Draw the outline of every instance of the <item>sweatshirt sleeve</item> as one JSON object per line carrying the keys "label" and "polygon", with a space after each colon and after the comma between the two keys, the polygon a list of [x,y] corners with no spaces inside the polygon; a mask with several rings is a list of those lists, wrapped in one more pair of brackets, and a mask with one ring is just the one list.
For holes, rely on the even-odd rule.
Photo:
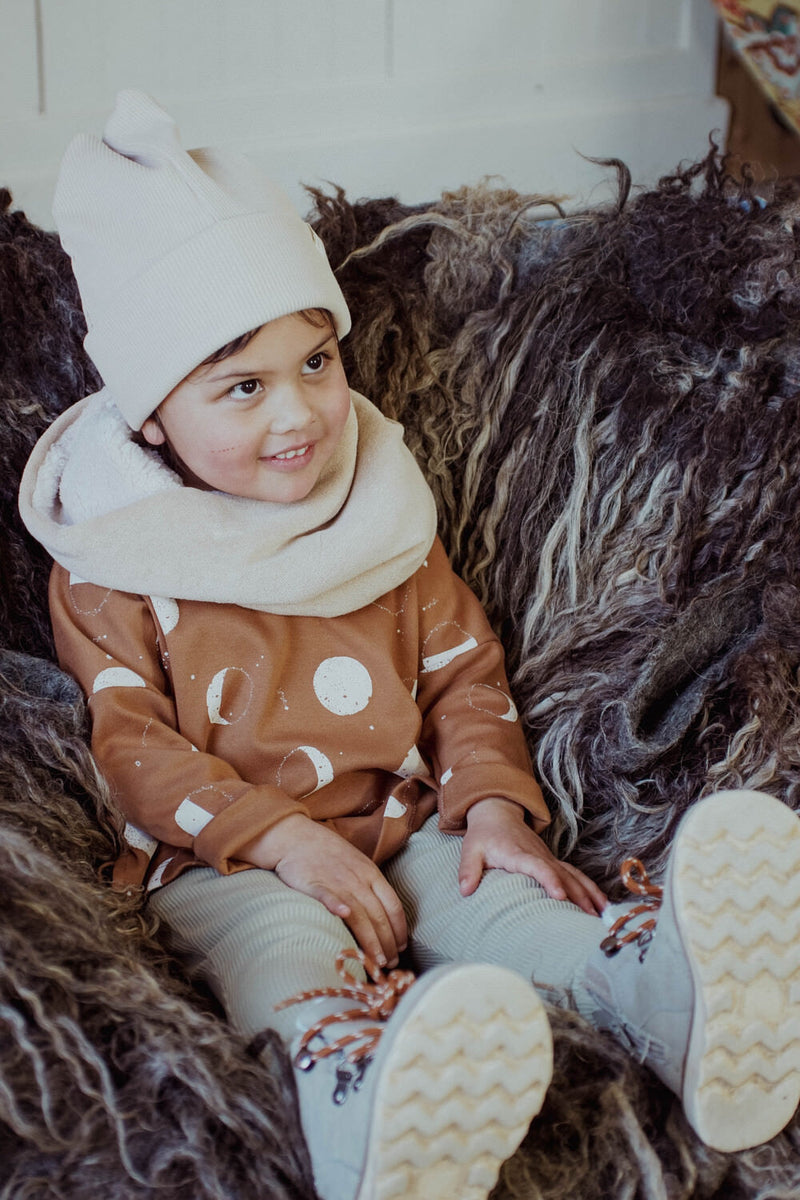
{"label": "sweatshirt sleeve", "polygon": [[464,831],[468,809],[481,798],[502,797],[516,802],[526,809],[535,828],[540,831],[549,821],[549,813],[539,786],[533,776],[527,747],[505,673],[503,648],[475,595],[453,571],[438,537],[418,575],[421,654],[417,703],[423,715],[421,747],[439,782],[440,828],[454,832]]}
{"label": "sweatshirt sleeve", "polygon": [[248,784],[222,759],[196,749],[181,733],[170,684],[158,645],[158,630],[148,599],[71,579],[64,569],[55,565],[50,579],[50,607],[59,664],[77,680],[87,697],[92,727],[92,752],[129,826],[135,846],[162,843],[190,853],[194,858],[226,875],[242,864],[235,861],[241,848],[286,816],[298,812],[308,816],[307,808],[276,786]]}

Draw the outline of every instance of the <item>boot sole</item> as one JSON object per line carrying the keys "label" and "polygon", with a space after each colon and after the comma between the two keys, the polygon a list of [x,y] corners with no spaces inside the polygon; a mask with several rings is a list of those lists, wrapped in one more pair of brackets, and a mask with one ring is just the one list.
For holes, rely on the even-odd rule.
{"label": "boot sole", "polygon": [[693,1127],[707,1145],[722,1151],[741,1150],[770,1140],[791,1120],[800,1100],[800,818],[784,804],[765,794],[741,790],[716,793],[690,810],[680,826],[672,858],[670,892],[678,927],[691,968],[695,991],[694,1012],[682,1087],[684,1111]]}
{"label": "boot sole", "polygon": [[433,969],[418,979],[390,1022],[398,1031],[385,1047],[386,1032],[372,1069],[379,1068],[365,1167],[356,1200],[483,1200],[495,1184],[501,1164],[515,1151],[540,1109],[552,1074],[552,1036],[543,1004],[531,985],[511,970],[478,964]]}

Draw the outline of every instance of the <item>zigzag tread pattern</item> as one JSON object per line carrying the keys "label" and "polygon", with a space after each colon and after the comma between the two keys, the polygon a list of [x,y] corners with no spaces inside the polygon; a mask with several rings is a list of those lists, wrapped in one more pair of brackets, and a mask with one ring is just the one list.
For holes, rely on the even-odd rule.
{"label": "zigzag tread pattern", "polygon": [[386,1099],[380,1131],[380,1161],[376,1164],[374,1194],[380,1200],[436,1200],[445,1196],[466,1200],[483,1200],[496,1179],[500,1164],[514,1152],[543,1101],[552,1070],[552,1041],[546,1016],[529,985],[522,985],[526,990],[523,1007],[513,1018],[504,1005],[476,1019],[474,1004],[467,1003],[458,1011],[420,1019],[390,1072],[385,1091]]}
{"label": "zigzag tread pattern", "polygon": [[[478,1100],[493,1088],[506,1091],[507,1102],[524,1093],[533,1084],[544,1083],[549,1073],[543,1047],[537,1047],[533,1054],[522,1059],[513,1058],[505,1054],[498,1054],[493,1061],[488,1058],[482,1065],[467,1061],[458,1063],[457,1085],[467,1104],[470,1099]],[[406,1102],[419,1095],[419,1103],[440,1108],[452,1091],[455,1072],[451,1070],[431,1071],[430,1066],[421,1060],[414,1060],[395,1080],[395,1096],[398,1102]],[[537,1063],[541,1065],[538,1072],[535,1067]]]}
{"label": "zigzag tread pattern", "polygon": [[508,1016],[500,1011],[496,1011],[484,1020],[479,1020],[456,1013],[452,1015],[451,1022],[443,1027],[439,1021],[430,1022],[423,1019],[418,1022],[415,1038],[425,1062],[446,1063],[456,1054],[462,1053],[467,1038],[473,1060],[489,1059],[509,1048],[511,1058],[535,1052],[542,1040],[541,1028],[535,1022],[525,1018],[517,1025],[509,1026]]}
{"label": "zigzag tread pattern", "polygon": [[507,1125],[517,1109],[517,1101],[532,1089],[545,1088],[550,1078],[550,1042],[543,1039],[534,1045],[527,1045],[521,1057],[509,1052],[509,1048],[498,1045],[494,1052],[488,1051],[482,1061],[475,1058],[467,1041],[460,1041],[448,1058],[433,1061],[415,1053],[410,1059],[393,1067],[391,1089],[396,1118],[414,1122],[422,1121],[425,1131],[445,1129],[450,1121],[448,1106],[452,1105],[467,1128],[478,1129],[481,1123],[493,1119],[503,1125]]}
{"label": "zigzag tread pattern", "polygon": [[743,1054],[729,1047],[717,1047],[708,1054],[708,1069],[714,1072],[703,1086],[712,1087],[724,1081],[726,1086],[733,1085],[738,1090],[749,1086],[757,1093],[779,1088],[800,1068],[800,1053],[795,1046],[794,1053],[786,1052],[779,1057],[773,1054],[771,1063],[769,1053],[762,1042],[756,1042]]}
{"label": "zigzag tread pattern", "polygon": [[[784,899],[790,908],[782,907],[771,895],[760,900],[750,895],[742,902],[733,889],[722,888],[722,898],[716,897],[714,903],[700,907],[698,900],[692,904],[692,918],[700,928],[705,927],[712,931],[727,919],[727,914],[735,910],[735,921],[744,923],[748,931],[755,929],[758,933],[769,937],[777,944],[784,944],[793,939],[796,928],[800,923],[800,913],[798,909],[799,893],[797,898],[790,894]],[[789,935],[784,934],[784,926],[789,923]]]}
{"label": "zigzag tread pattern", "polygon": [[716,973],[725,974],[741,970],[743,978],[754,977],[766,970],[775,978],[784,982],[793,979],[797,973],[799,962],[797,943],[768,936],[757,937],[757,932],[743,930],[741,935],[727,931],[719,932],[715,938],[712,931],[701,931],[693,942],[693,949],[701,963],[708,964],[707,979],[712,981]]}
{"label": "zigzag tread pattern", "polygon": [[790,1036],[784,1038],[776,1029],[774,1038],[768,1041],[762,1037],[734,1036],[724,1027],[716,1030],[708,1029],[709,1040],[721,1043],[706,1049],[698,1091],[717,1088],[729,1092],[749,1086],[765,1095],[777,1089],[791,1076],[795,1077],[796,1104],[800,1096],[800,1041]]}
{"label": "zigzag tread pattern", "polygon": [[800,1097],[800,824],[795,814],[764,797],[764,820],[758,812],[736,811],[737,837],[731,832],[722,809],[699,822],[694,835],[687,830],[676,858],[676,889],[679,894],[684,935],[688,941],[705,1008],[705,1043],[697,1077],[697,1105],[710,1125],[720,1130],[757,1113],[765,1136],[772,1136],[791,1115]]}
{"label": "zigzag tread pattern", "polygon": [[693,879],[693,883],[699,897],[703,897],[705,909],[714,914],[733,898],[745,912],[757,903],[766,905],[772,912],[779,912],[778,904],[772,898],[772,892],[776,889],[783,900],[795,905],[800,897],[800,879],[797,875],[783,876],[763,866],[757,871],[743,872],[737,863],[714,875],[709,875],[706,867],[686,867],[686,876]]}
{"label": "zigzag tread pattern", "polygon": [[800,852],[796,836],[777,838],[762,835],[759,841],[745,844],[719,833],[707,841],[701,841],[688,834],[681,840],[681,852],[687,864],[697,872],[699,878],[715,879],[718,883],[722,874],[735,876],[738,872],[743,878],[759,879],[759,876],[778,881],[786,887],[796,880],[796,873]]}

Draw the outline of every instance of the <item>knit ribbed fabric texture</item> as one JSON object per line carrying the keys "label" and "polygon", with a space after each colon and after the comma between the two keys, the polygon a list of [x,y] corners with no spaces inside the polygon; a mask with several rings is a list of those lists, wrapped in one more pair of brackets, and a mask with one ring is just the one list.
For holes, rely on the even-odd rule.
{"label": "knit ribbed fabric texture", "polygon": [[[334,963],[340,951],[355,944],[346,926],[316,901],[286,886],[273,873],[255,869],[224,877],[207,867],[191,870],[151,896],[149,903],[171,930],[171,946],[195,976],[204,979],[221,1002],[233,1026],[250,1036],[270,1026],[289,1042],[296,1035],[302,1007],[275,1013],[273,1006],[303,990],[342,984]],[[450,962],[484,962],[508,967],[531,979],[547,999],[575,1008],[588,1018],[594,1005],[581,986],[584,966],[606,932],[603,923],[569,903],[550,899],[536,881],[499,870],[487,871],[475,895],[463,898],[457,888],[461,838],[440,833],[434,816],[383,869],[399,895],[409,920],[410,954],[417,971]]]}
{"label": "knit ribbed fabric texture", "polygon": [[418,971],[447,962],[484,962],[513,969],[532,981],[546,1000],[578,1010],[585,1017],[592,1013],[592,1004],[581,982],[585,965],[606,933],[604,923],[571,903],[550,898],[541,885],[527,876],[498,869],[486,870],[477,891],[470,897],[462,896],[457,885],[462,839],[441,833],[434,815],[382,869],[400,897],[409,923],[411,963]]}
{"label": "knit ribbed fabric texture", "polygon": [[[194,977],[204,980],[220,1001],[232,1026],[249,1037],[267,1028],[275,1029],[287,1043],[297,1034],[298,1010],[291,1008],[276,1013],[275,1006],[302,991],[319,987],[342,986],[334,963],[341,950],[356,944],[341,920],[328,912],[321,903],[285,885],[273,872],[254,869],[223,876],[209,867],[190,870],[150,896],[149,905],[168,926],[168,944]],[[358,964],[351,964],[348,969],[358,973]]]}

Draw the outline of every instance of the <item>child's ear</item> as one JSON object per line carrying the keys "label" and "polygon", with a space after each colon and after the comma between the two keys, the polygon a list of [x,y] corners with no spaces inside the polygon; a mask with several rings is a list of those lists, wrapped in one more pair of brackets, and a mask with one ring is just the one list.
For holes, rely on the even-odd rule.
{"label": "child's ear", "polygon": [[153,446],[164,445],[166,438],[162,425],[155,415],[153,415],[145,420],[142,426],[141,432],[146,441]]}

